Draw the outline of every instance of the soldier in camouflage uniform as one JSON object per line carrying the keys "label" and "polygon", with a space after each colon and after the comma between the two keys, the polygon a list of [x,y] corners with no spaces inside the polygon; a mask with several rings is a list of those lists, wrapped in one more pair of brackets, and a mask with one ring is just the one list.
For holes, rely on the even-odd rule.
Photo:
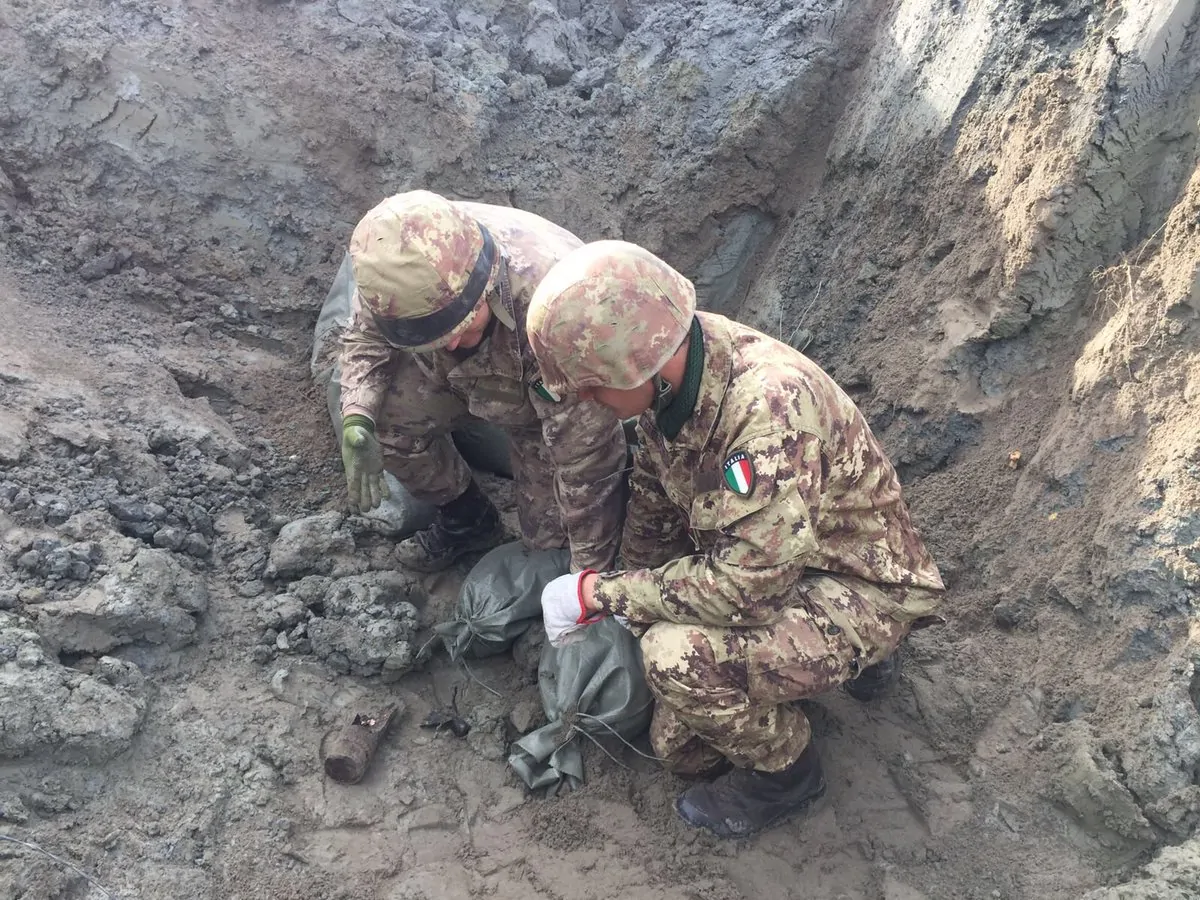
{"label": "soldier in camouflage uniform", "polygon": [[511,208],[449,200],[425,190],[393,195],[370,211],[355,228],[349,247],[357,288],[340,355],[344,462],[352,501],[364,512],[378,505],[387,491],[382,475],[385,466],[415,497],[439,507],[434,523],[396,547],[400,563],[423,572],[444,569],[466,552],[492,547],[502,537],[497,511],[478,487],[450,438],[450,430],[473,415],[503,428],[509,436],[522,537],[533,550],[570,546],[573,569],[613,566],[626,494],[624,475],[627,448],[621,423],[604,407],[576,396],[559,400],[544,389],[525,332],[526,311],[535,287],[554,264],[582,244],[574,235],[538,216]]}
{"label": "soldier in camouflage uniform", "polygon": [[723,316],[695,311],[694,285],[652,254],[629,243],[602,240],[574,252],[552,270],[536,291],[528,316],[528,334],[547,386],[561,395],[595,399],[623,416],[641,415],[619,571],[567,575],[548,584],[542,596],[547,634],[559,646],[581,636],[583,627],[611,613],[639,635],[646,678],[656,698],[651,743],[668,768],[683,775],[716,777],[686,789],[675,804],[683,820],[728,838],[749,835],[802,808],[825,789],[808,721],[795,702],[843,685],[857,699],[870,700],[898,676],[896,647],[912,628],[931,623],[944,585],[908,513],[895,471],[858,408],[827,374],[798,351]]}

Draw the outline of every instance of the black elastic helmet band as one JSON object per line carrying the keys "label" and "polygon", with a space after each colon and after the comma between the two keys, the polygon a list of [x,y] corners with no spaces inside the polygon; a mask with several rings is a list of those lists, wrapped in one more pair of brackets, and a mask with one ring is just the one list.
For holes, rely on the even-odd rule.
{"label": "black elastic helmet band", "polygon": [[654,386],[655,392],[654,398],[652,404],[652,408],[656,414],[661,413],[669,407],[675,398],[676,395],[674,389],[668,381],[656,373],[652,376],[651,381]]}
{"label": "black elastic helmet band", "polygon": [[489,231],[481,224],[477,223],[483,239],[483,245],[465,288],[449,305],[422,316],[399,319],[374,316],[377,325],[389,341],[398,347],[418,347],[435,342],[448,334],[471,314],[482,297],[495,262],[495,246]]}

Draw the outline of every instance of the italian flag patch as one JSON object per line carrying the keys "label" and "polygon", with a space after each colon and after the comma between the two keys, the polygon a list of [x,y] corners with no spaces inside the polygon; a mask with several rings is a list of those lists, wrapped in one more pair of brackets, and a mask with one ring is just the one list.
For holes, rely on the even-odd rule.
{"label": "italian flag patch", "polygon": [[744,452],[736,452],[727,458],[723,465],[723,472],[725,481],[729,488],[740,496],[749,496],[755,487],[755,472],[751,461]]}

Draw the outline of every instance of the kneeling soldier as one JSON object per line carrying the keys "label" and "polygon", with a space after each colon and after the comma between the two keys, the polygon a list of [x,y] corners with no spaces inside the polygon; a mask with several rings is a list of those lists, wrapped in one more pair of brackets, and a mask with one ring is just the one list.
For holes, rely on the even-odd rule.
{"label": "kneeling soldier", "polygon": [[660,259],[633,244],[604,240],[578,249],[557,264],[536,289],[528,314],[528,334],[546,386],[560,396],[596,400],[622,417],[641,416],[619,571],[585,572],[552,580],[542,597],[546,631],[560,645],[604,614],[619,616],[639,635],[646,677],[657,701],[650,733],[655,752],[676,774],[716,777],[688,788],[676,801],[677,812],[687,823],[729,838],[752,834],[801,809],[826,788],[808,720],[795,702],[843,685],[856,699],[871,699],[898,676],[897,646],[911,629],[931,622],[944,585],[911,519],[894,469],[857,406],[822,369],[794,349],[720,315],[696,312],[694,285]]}
{"label": "kneeling soldier", "polygon": [[391,196],[366,214],[355,229],[349,247],[357,286],[341,351],[342,452],[351,500],[363,513],[379,505],[386,492],[385,467],[416,498],[438,506],[435,522],[397,546],[397,558],[407,567],[422,571],[444,570],[464,554],[493,547],[502,537],[498,513],[477,485],[450,437],[451,429],[475,416],[502,428],[509,437],[522,538],[532,550],[570,546],[572,570],[613,565],[624,506],[627,447],[620,422],[602,407],[573,396],[560,402],[543,387],[525,332],[525,313],[535,287],[555,263],[583,244],[573,234],[531,213],[512,208],[449,200],[425,190]]}

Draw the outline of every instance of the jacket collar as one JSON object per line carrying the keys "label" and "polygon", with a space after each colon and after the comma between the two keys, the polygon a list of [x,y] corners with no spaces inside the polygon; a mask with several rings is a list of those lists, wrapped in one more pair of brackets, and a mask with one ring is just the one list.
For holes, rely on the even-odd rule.
{"label": "jacket collar", "polygon": [[[700,324],[705,348],[703,373],[696,402],[691,416],[684,424],[675,440],[668,442],[672,448],[704,449],[712,440],[717,426],[733,368],[733,346],[727,318],[716,314],[697,311],[696,316]],[[643,417],[657,430],[652,412]]]}

